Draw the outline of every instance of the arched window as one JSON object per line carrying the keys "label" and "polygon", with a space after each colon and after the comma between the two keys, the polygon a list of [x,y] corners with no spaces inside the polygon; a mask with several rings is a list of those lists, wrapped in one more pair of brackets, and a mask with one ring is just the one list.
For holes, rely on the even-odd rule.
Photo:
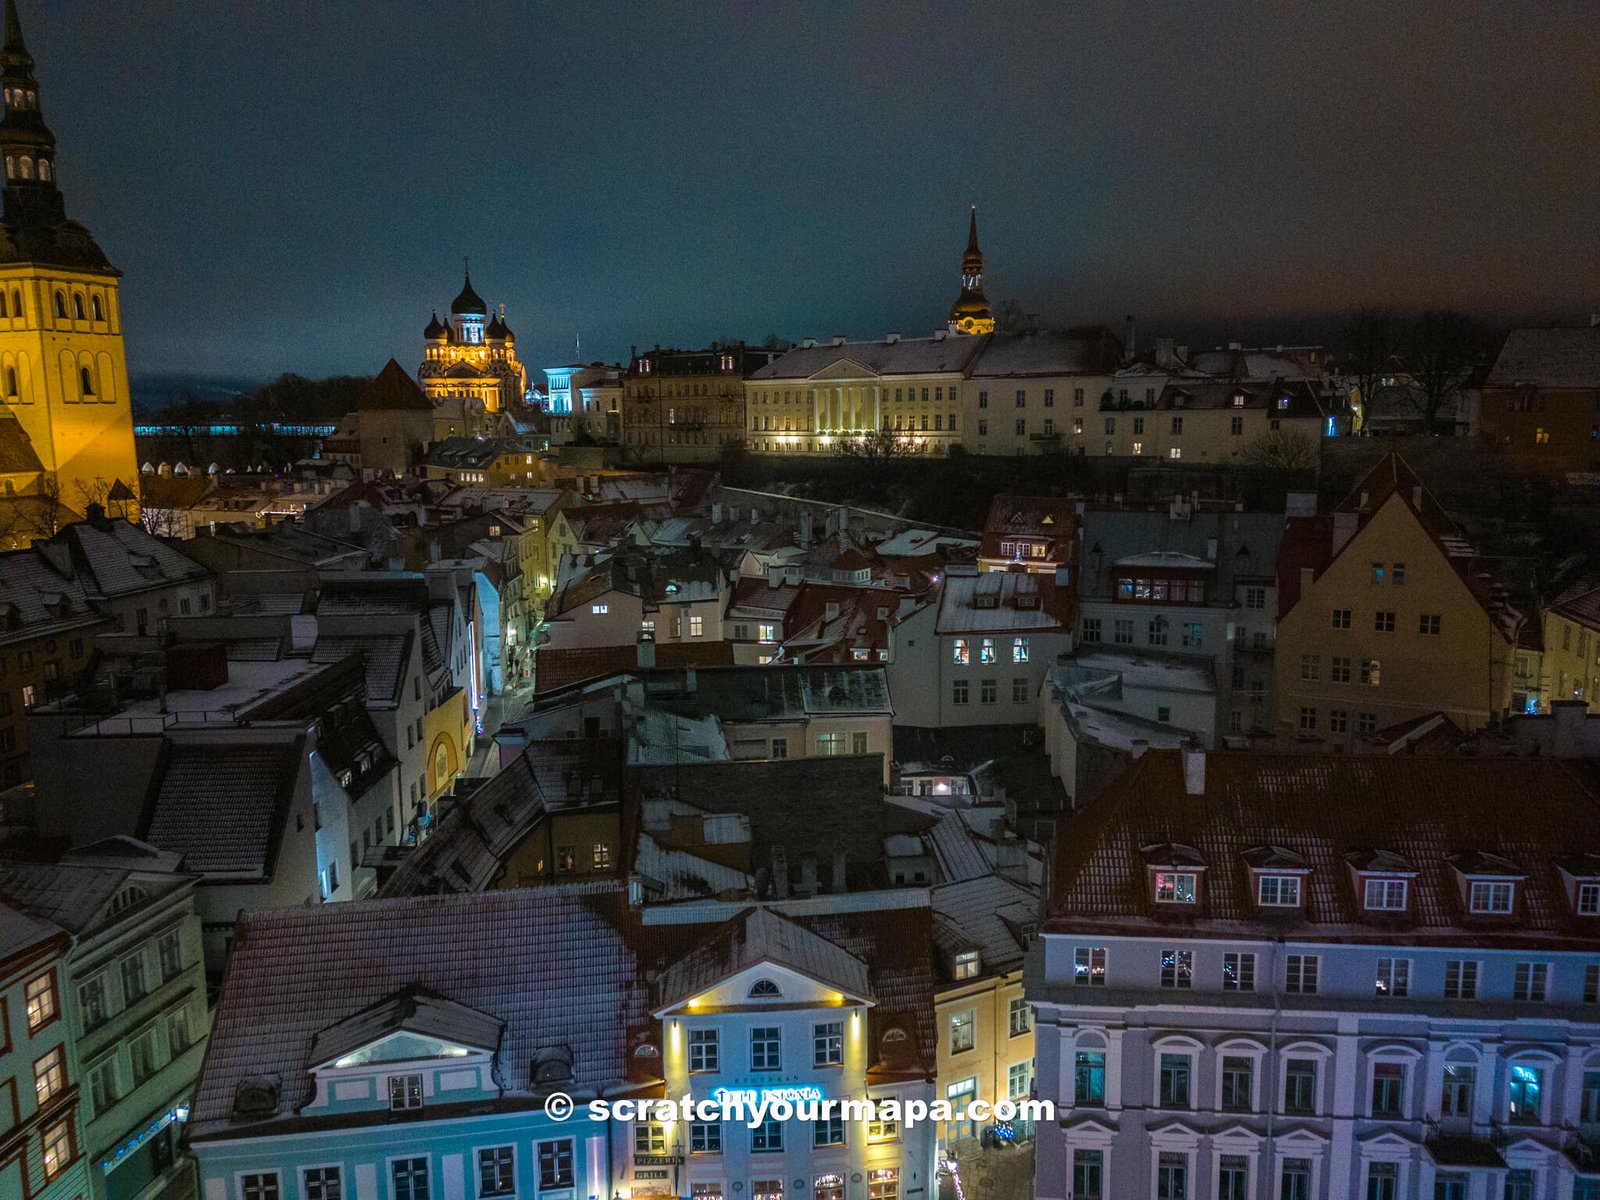
{"label": "arched window", "polygon": [[104,309],[101,297],[97,294],[91,297],[93,320],[102,322],[105,318],[104,313]]}
{"label": "arched window", "polygon": [[6,300],[4,292],[0,292],[0,318],[6,317],[8,314],[6,310]]}
{"label": "arched window", "polygon": [[34,176],[33,169],[33,158],[30,156],[23,156],[20,163],[21,180],[32,180]]}
{"label": "arched window", "polygon": [[6,178],[11,179],[16,178],[16,159],[12,156],[7,156],[5,160],[5,166]]}
{"label": "arched window", "polygon": [[74,293],[73,298],[74,314],[76,319],[83,320],[87,319],[82,293]]}
{"label": "arched window", "polygon": [[6,369],[6,376],[7,396],[14,398],[19,395],[17,371],[13,366]]}
{"label": "arched window", "polygon": [[82,394],[86,399],[94,396],[94,391],[91,370],[87,365],[80,367],[80,374]]}
{"label": "arched window", "polygon": [[67,311],[66,300],[64,292],[57,290],[54,295],[55,311],[56,317],[60,319],[66,319],[67,315]]}
{"label": "arched window", "polygon": [[39,178],[45,181],[49,181],[52,176],[52,169],[50,161],[45,159],[39,159]]}
{"label": "arched window", "polygon": [[24,312],[20,290],[14,289],[12,293],[12,315],[19,318],[25,316]]}
{"label": "arched window", "polygon": [[781,996],[781,991],[775,983],[768,979],[759,979],[751,987],[748,993],[749,998],[773,998]]}

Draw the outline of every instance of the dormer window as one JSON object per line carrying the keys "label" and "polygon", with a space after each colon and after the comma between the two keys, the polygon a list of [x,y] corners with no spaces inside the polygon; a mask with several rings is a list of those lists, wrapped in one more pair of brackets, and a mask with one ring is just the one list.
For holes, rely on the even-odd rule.
{"label": "dormer window", "polygon": [[1505,915],[1512,913],[1515,890],[1515,884],[1511,881],[1472,881],[1469,886],[1469,911],[1475,914]]}
{"label": "dormer window", "polygon": [[1155,898],[1158,903],[1192,905],[1196,903],[1198,890],[1197,884],[1198,876],[1191,872],[1179,872],[1157,871],[1155,878]]}
{"label": "dormer window", "polygon": [[1408,902],[1408,881],[1404,879],[1382,878],[1369,878],[1364,881],[1363,896],[1363,906],[1367,911],[1384,912],[1402,912],[1406,910]]}
{"label": "dormer window", "polygon": [[1600,882],[1582,882],[1577,885],[1575,894],[1574,909],[1577,916],[1600,916]]}
{"label": "dormer window", "polygon": [[1263,874],[1258,877],[1257,897],[1259,905],[1263,907],[1299,907],[1301,903],[1301,878],[1296,875],[1281,875]]}
{"label": "dormer window", "polygon": [[954,958],[953,976],[955,980],[963,980],[975,978],[979,975],[981,968],[981,956],[978,950],[969,950],[957,953]]}

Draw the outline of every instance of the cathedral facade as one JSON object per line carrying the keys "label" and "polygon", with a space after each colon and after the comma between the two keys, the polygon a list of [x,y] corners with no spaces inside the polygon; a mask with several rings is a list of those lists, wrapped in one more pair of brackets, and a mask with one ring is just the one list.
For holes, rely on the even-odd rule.
{"label": "cathedral facade", "polygon": [[5,111],[0,123],[0,155],[4,171],[3,210],[0,214],[0,545],[17,546],[52,533],[96,503],[114,515],[135,518],[138,478],[120,308],[119,275],[84,226],[68,218],[59,182],[54,137],[42,118],[39,88],[13,0],[6,0],[0,79]]}
{"label": "cathedral facade", "polygon": [[435,311],[424,330],[425,350],[417,378],[435,408],[435,434],[439,438],[494,432],[503,422],[497,418],[521,405],[527,393],[528,374],[516,356],[515,336],[505,322],[503,311],[493,312],[474,289],[468,272],[462,290],[452,303],[447,319],[441,321]]}

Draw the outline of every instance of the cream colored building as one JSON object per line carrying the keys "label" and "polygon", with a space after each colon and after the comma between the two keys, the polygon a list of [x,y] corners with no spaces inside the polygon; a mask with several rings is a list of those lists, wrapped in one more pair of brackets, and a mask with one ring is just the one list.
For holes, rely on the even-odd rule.
{"label": "cream colored building", "polygon": [[905,339],[893,333],[875,342],[849,342],[840,336],[823,346],[811,339],[754,373],[745,384],[747,444],[755,452],[787,454],[838,453],[841,443],[883,431],[892,432],[908,454],[945,455],[962,440],[961,421],[963,380],[985,338],[940,331],[929,338]]}
{"label": "cream colored building", "polygon": [[1448,516],[1399,457],[1391,453],[1372,469],[1330,518],[1294,518],[1288,522],[1278,557],[1279,618],[1275,662],[1275,729],[1279,743],[1340,744],[1439,712],[1464,729],[1477,729],[1509,708],[1521,615],[1507,605]]}
{"label": "cream colored building", "polygon": [[1538,706],[1547,712],[1552,701],[1582,700],[1592,712],[1600,709],[1600,589],[1591,589],[1558,601],[1544,614],[1543,633],[1542,686],[1538,689]]}

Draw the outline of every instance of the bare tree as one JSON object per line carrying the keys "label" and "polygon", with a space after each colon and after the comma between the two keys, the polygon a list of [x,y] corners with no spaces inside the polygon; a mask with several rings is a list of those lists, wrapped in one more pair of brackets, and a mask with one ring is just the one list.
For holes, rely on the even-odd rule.
{"label": "bare tree", "polygon": [[1406,325],[1403,357],[1416,384],[1415,392],[1426,430],[1434,433],[1441,411],[1455,398],[1489,350],[1490,336],[1483,325],[1463,313],[1452,310],[1431,310],[1423,313]]}
{"label": "bare tree", "polygon": [[1400,326],[1393,311],[1385,307],[1369,305],[1357,309],[1349,315],[1344,332],[1339,360],[1341,373],[1358,389],[1363,406],[1370,407],[1375,397],[1383,387],[1383,379],[1395,372],[1395,357],[1400,346]]}
{"label": "bare tree", "polygon": [[1282,470],[1307,470],[1316,468],[1320,459],[1316,441],[1302,434],[1280,429],[1267,432],[1256,439],[1246,447],[1243,455],[1245,462],[1251,466]]}
{"label": "bare tree", "polygon": [[884,428],[838,440],[835,450],[840,456],[853,459],[865,467],[876,468],[884,466],[893,461],[910,456],[913,452],[912,440],[899,431]]}
{"label": "bare tree", "polygon": [[1000,302],[994,309],[994,317],[997,330],[1004,332],[1036,332],[1039,328],[1038,314],[1026,312],[1018,301],[1008,299]]}

